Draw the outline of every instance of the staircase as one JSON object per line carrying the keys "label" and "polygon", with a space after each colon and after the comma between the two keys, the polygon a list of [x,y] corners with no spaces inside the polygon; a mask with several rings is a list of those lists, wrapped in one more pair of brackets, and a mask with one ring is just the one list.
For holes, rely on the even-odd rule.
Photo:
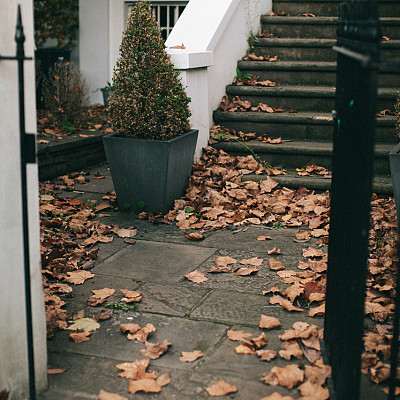
{"label": "staircase", "polygon": [[[333,122],[331,112],[334,107],[336,79],[336,54],[331,47],[335,45],[336,28],[341,0],[273,0],[273,11],[277,14],[284,12],[285,16],[267,15],[261,16],[262,32],[268,37],[260,37],[253,41],[254,53],[258,55],[278,56],[278,62],[239,60],[238,67],[243,74],[259,75],[259,80],[269,80],[280,84],[275,87],[227,85],[226,92],[229,99],[239,95],[241,100],[249,100],[254,107],[261,102],[277,108],[283,107],[285,112],[277,113],[255,112],[231,112],[216,110],[213,115],[215,123],[244,132],[255,132],[259,135],[264,134],[272,138],[280,137],[291,140],[280,144],[268,144],[255,140],[246,142],[246,146],[271,165],[284,168],[288,171],[287,176],[275,177],[284,185],[294,187],[302,186],[322,190],[330,187],[330,180],[311,177],[299,177],[294,169],[304,167],[312,163],[331,169],[332,150]],[[392,193],[388,154],[398,140],[395,128],[394,116],[388,115],[376,119],[375,173],[374,192],[387,194]],[[400,58],[400,3],[396,0],[379,1],[379,11],[383,35],[390,39],[381,41],[381,60]],[[377,112],[387,109],[393,110],[397,91],[400,87],[400,75],[384,69],[379,75],[379,85],[377,103]],[[244,155],[247,151],[242,144],[233,142],[221,142],[214,146],[234,155]],[[301,16],[301,14],[312,14],[316,16]],[[245,179],[261,179],[249,176]],[[288,112],[292,109],[298,112]]]}

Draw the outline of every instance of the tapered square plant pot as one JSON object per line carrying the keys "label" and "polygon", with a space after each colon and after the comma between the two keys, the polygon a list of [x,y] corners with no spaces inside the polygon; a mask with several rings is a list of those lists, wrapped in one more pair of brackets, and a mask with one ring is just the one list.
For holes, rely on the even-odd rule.
{"label": "tapered square plant pot", "polygon": [[389,158],[391,174],[393,189],[395,201],[396,209],[398,224],[400,227],[400,142],[391,150],[389,154]]}
{"label": "tapered square plant pot", "polygon": [[104,137],[103,142],[120,210],[137,212],[141,211],[144,203],[144,211],[166,213],[174,206],[174,201],[185,194],[191,172],[198,135],[198,130],[191,130],[186,133],[166,141],[119,137],[113,134]]}

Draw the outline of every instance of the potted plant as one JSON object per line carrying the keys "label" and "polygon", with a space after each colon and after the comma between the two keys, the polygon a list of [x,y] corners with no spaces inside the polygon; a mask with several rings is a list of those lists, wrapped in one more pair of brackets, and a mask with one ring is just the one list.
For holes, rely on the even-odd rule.
{"label": "potted plant", "polygon": [[[400,224],[400,142],[392,150],[389,154],[390,167],[392,180],[393,190],[395,199],[397,216],[398,224]],[[399,90],[395,106],[396,120],[396,131],[400,137],[400,92]]]}
{"label": "potted plant", "polygon": [[109,110],[110,120],[115,133],[103,138],[105,150],[120,208],[137,212],[144,206],[146,211],[166,213],[173,205],[174,201],[185,193],[192,166],[198,131],[190,129],[189,119],[190,113],[188,105],[189,100],[165,49],[165,46],[156,21],[153,16],[149,4],[139,0],[132,8],[122,40],[120,48],[120,56],[115,66],[113,78],[113,95],[110,101]]}
{"label": "potted plant", "polygon": [[[58,61],[70,61],[71,48],[76,45],[76,35],[79,24],[79,0],[34,0],[34,16],[35,42],[36,48],[35,53],[37,77],[46,77],[51,67]],[[42,85],[39,84],[37,90],[37,101],[39,108],[44,105],[42,97]]]}

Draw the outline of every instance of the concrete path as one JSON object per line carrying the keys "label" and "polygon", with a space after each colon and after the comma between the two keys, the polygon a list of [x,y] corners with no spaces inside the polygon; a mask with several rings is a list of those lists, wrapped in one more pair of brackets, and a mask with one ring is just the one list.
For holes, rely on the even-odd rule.
{"label": "concrete path", "polygon": [[[223,397],[230,399],[258,400],[275,392],[291,396],[296,399],[301,397],[298,391],[264,384],[259,378],[273,367],[296,363],[277,358],[268,363],[259,361],[257,356],[235,354],[235,348],[239,343],[228,339],[226,333],[227,328],[248,332],[258,336],[261,332],[257,325],[261,314],[278,317],[282,323],[282,328],[266,332],[268,338],[267,349],[279,350],[281,342],[278,337],[296,321],[303,321],[323,327],[323,317],[308,318],[306,313],[288,312],[278,306],[272,306],[261,292],[276,285],[285,288],[278,275],[267,267],[267,250],[277,246],[283,253],[273,257],[283,262],[288,269],[295,269],[305,245],[294,241],[296,229],[271,229],[254,226],[231,227],[207,233],[204,241],[189,241],[175,225],[153,224],[128,213],[112,211],[111,216],[99,219],[105,223],[114,222],[120,227],[135,226],[139,231],[135,245],[125,243],[123,239],[115,237],[112,243],[99,245],[99,256],[91,271],[96,276],[73,288],[74,296],[67,299],[66,307],[69,318],[83,308],[87,317],[100,313],[101,306],[89,307],[87,301],[93,289],[113,288],[117,291],[108,301],[118,301],[122,297],[119,289],[138,290],[144,295],[139,305],[140,312],[113,310],[111,319],[100,321],[101,327],[92,334],[90,341],[76,344],[68,338],[69,331],[59,331],[48,343],[48,368],[65,368],[65,373],[49,376],[49,388],[41,395],[40,400],[61,399],[96,399],[100,390],[119,394],[129,399],[198,399],[211,398],[204,389],[221,379],[237,386],[238,392]],[[128,393],[128,379],[118,377],[119,370],[114,365],[123,362],[132,362],[143,357],[139,353],[145,344],[128,340],[119,330],[120,323],[136,322],[141,326],[151,323],[158,329],[148,337],[150,342],[158,343],[166,339],[173,344],[159,359],[151,361],[148,370],[171,374],[171,382],[159,394]],[[216,256],[230,256],[237,259],[257,257],[265,259],[257,273],[250,276],[239,276],[232,274],[207,274],[208,281],[198,284],[185,280],[184,275],[196,269],[206,273]],[[85,185],[76,185],[77,192],[66,192],[61,195],[87,200],[100,198],[113,188],[110,176],[103,166],[93,170],[99,170],[107,176],[103,180],[93,180]],[[386,398],[383,392],[363,378],[363,400],[377,400]],[[178,361],[181,351],[201,350],[205,356],[192,363]],[[259,234],[273,237],[268,241],[256,241]],[[307,246],[316,244],[310,241]]]}

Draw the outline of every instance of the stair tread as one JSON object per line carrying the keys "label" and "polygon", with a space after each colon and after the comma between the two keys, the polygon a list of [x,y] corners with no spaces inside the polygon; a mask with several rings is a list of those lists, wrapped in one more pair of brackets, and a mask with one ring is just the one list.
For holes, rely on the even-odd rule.
{"label": "stair tread", "polygon": [[[305,187],[310,190],[330,190],[332,178],[324,178],[318,175],[310,176],[299,176],[295,170],[291,169],[287,169],[286,174],[271,177],[276,180],[282,186],[293,188]],[[392,181],[390,176],[378,176],[373,176],[373,193],[386,194],[392,195],[393,191]],[[254,181],[258,182],[267,178],[265,175],[248,174],[243,176],[242,181]]]}
{"label": "stair tread", "polygon": [[[292,46],[305,47],[330,47],[336,45],[336,38],[304,38],[292,37],[278,38],[274,37],[268,38],[258,37],[258,42],[252,44],[256,47],[288,47]],[[395,48],[400,47],[400,40],[394,39],[389,40],[381,42],[381,47],[386,48],[394,47]]]}
{"label": "stair tread", "polygon": [[[275,24],[279,23],[286,24],[337,24],[339,17],[329,16],[318,16],[312,17],[296,16],[286,15],[288,16],[265,15],[261,15],[261,23],[271,23]],[[383,25],[390,24],[396,24],[400,22],[400,17],[380,17],[379,20]]]}
{"label": "stair tread", "polygon": [[[303,153],[304,154],[324,154],[331,155],[333,151],[333,143],[329,141],[293,140],[282,142],[284,143],[276,144],[264,143],[258,140],[245,141],[245,145],[260,154],[264,152],[273,153],[287,153],[294,152],[297,154]],[[389,152],[393,149],[393,143],[375,143],[375,155],[383,157],[387,156]],[[243,150],[243,143],[239,142],[221,142],[215,147],[230,149],[232,150],[237,149],[238,151]]]}
{"label": "stair tread", "polygon": [[[314,96],[335,97],[336,88],[329,86],[294,85],[282,85],[273,87],[234,85],[232,84],[227,86],[227,90],[232,93],[261,94],[275,95],[279,94],[284,95],[291,95],[307,97]],[[399,89],[383,87],[385,88],[378,88],[378,97],[385,98],[387,97],[392,98],[396,98],[398,90]]]}
{"label": "stair tread", "polygon": [[[332,124],[333,121],[331,113],[327,112],[301,111],[294,113],[285,112],[281,113],[251,112],[232,112],[217,110],[213,114],[221,119],[227,120],[248,121],[266,121],[275,122],[282,121],[295,124],[295,123],[322,124]],[[391,127],[394,126],[395,120],[395,116],[386,116],[382,118],[376,118],[376,122],[377,126],[387,126]]]}
{"label": "stair tread", "polygon": [[314,70],[312,69],[334,71],[336,70],[336,61],[314,61],[310,60],[304,61],[289,60],[285,61],[277,61],[273,62],[265,61],[239,60],[238,65],[249,68],[250,66],[254,69],[271,70]]}

